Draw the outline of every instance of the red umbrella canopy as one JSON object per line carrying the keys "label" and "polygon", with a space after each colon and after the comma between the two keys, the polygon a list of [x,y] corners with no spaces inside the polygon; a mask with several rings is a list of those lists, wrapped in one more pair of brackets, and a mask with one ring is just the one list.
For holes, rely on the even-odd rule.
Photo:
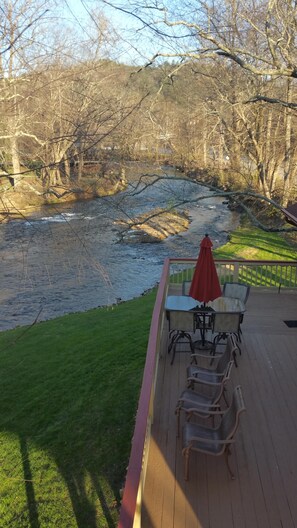
{"label": "red umbrella canopy", "polygon": [[200,244],[200,250],[194,273],[189,293],[190,296],[199,301],[206,303],[215,299],[222,295],[221,289],[216,269],[212,253],[212,247],[213,245],[207,233]]}

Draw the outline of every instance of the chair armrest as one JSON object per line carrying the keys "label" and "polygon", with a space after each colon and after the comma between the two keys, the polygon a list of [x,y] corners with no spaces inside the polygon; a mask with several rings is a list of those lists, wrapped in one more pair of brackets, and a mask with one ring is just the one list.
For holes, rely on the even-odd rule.
{"label": "chair armrest", "polygon": [[203,358],[212,359],[210,360],[218,358],[222,356],[222,354],[213,355],[207,354],[196,353],[192,353],[191,356],[192,357],[199,357]]}
{"label": "chair armrest", "polygon": [[[198,404],[197,406],[190,409],[186,409],[189,411],[197,411],[201,413],[201,415],[205,415],[210,416],[220,415],[220,416],[224,415],[226,411],[224,410],[211,410],[212,406],[211,406],[207,409],[202,409]],[[219,407],[218,405],[217,407]]]}
{"label": "chair armrest", "polygon": [[235,441],[234,439],[224,440],[216,440],[209,438],[208,438],[196,436],[190,438],[189,442],[198,441],[200,441],[204,443],[215,444],[220,444],[225,445],[235,443]]}
{"label": "chair armrest", "polygon": [[188,383],[190,381],[191,381],[199,383],[203,385],[205,385],[215,387],[221,386],[221,382],[217,383],[218,382],[206,381],[201,379],[197,377],[191,377],[187,378]]}
{"label": "chair armrest", "polygon": [[[203,372],[203,376],[207,377],[212,378],[215,373],[215,376],[219,378],[223,378],[225,375],[225,373],[216,373],[215,371],[212,371],[208,372]],[[201,375],[201,371],[200,373],[198,369],[196,372],[193,372],[191,377],[194,378],[200,377],[198,376]]]}
{"label": "chair armrest", "polygon": [[[213,408],[220,408],[220,405],[216,404],[197,403],[196,407],[204,407],[208,409]],[[193,400],[192,400],[185,398],[180,398],[178,401],[178,403],[184,403],[182,402],[189,403],[193,403]]]}

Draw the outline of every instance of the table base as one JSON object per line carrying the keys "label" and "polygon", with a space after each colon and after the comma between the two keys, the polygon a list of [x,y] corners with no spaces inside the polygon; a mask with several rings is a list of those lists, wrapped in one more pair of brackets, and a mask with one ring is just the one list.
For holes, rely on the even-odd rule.
{"label": "table base", "polygon": [[198,341],[194,341],[193,346],[194,344],[194,348],[196,348],[200,350],[211,350],[213,347],[213,343],[210,341],[205,340],[204,342],[201,340],[196,340]]}

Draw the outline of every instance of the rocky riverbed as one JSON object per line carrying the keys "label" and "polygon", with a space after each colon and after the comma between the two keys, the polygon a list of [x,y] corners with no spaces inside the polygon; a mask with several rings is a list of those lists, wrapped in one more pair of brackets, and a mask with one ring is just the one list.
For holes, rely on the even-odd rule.
{"label": "rocky riverbed", "polygon": [[149,214],[133,219],[133,222],[128,223],[124,222],[119,222],[123,229],[120,235],[120,240],[127,243],[154,243],[163,241],[168,237],[186,231],[188,228],[190,223],[190,219],[186,212],[181,213],[168,211],[158,208],[152,210]]}

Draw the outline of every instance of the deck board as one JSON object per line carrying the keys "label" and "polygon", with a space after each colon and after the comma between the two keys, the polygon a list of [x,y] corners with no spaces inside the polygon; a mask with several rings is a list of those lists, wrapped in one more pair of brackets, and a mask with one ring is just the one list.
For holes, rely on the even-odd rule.
{"label": "deck board", "polygon": [[237,478],[233,482],[230,478],[223,457],[213,457],[194,452],[191,457],[189,482],[184,480],[184,463],[181,451],[181,439],[176,436],[176,417],[174,411],[179,394],[186,385],[186,367],[189,363],[189,353],[176,353],[174,364],[170,365],[171,356],[164,352],[160,360],[154,418],[143,501],[142,528],[297,528],[297,452],[296,448],[297,430],[297,328],[288,328],[283,321],[297,319],[297,295],[293,293],[251,290],[242,328],[242,355],[238,357],[238,368],[233,368],[228,394],[238,383],[242,386],[247,412],[243,414],[230,461]]}

